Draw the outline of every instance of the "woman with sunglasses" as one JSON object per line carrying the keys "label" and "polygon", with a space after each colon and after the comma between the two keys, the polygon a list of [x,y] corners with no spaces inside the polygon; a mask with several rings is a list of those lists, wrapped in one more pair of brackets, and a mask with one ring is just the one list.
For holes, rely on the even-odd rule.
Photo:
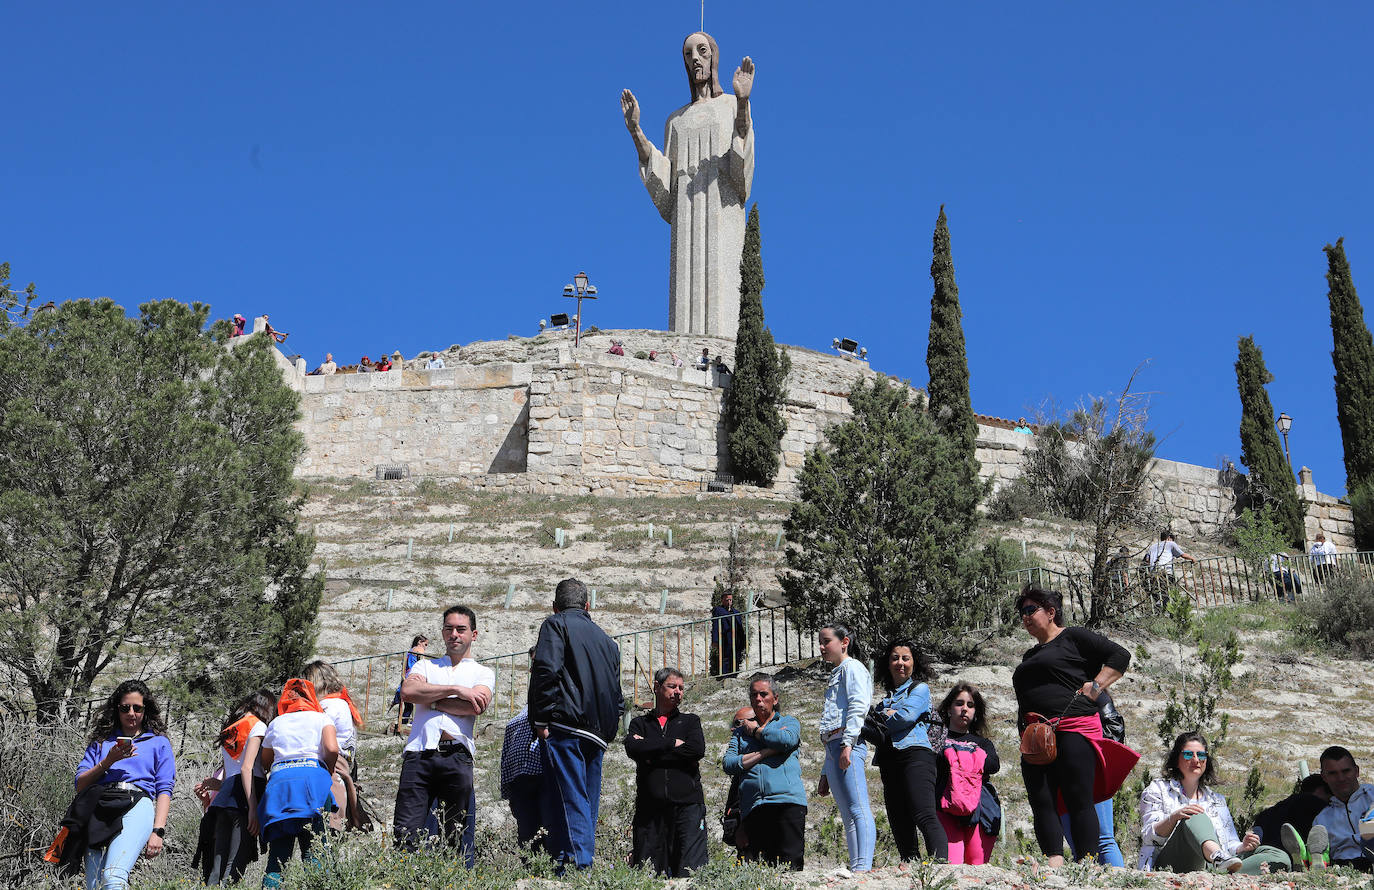
{"label": "woman with sunglasses", "polygon": [[95,823],[98,818],[113,829],[114,822],[108,815],[123,807],[119,830],[108,842],[97,847],[94,843],[87,849],[84,860],[87,890],[122,890],[127,887],[130,874],[140,854],[152,859],[162,851],[176,772],[174,755],[157,703],[146,684],[139,680],[126,680],[108,698],[93,729],[87,749],[77,769],[75,788],[78,798],[89,790],[100,795],[99,806],[92,809],[89,839],[101,830]]}
{"label": "woman with sunglasses", "polygon": [[1142,844],[1137,866],[1145,870],[1187,872],[1206,870],[1227,873],[1259,874],[1265,862],[1271,871],[1292,870],[1291,858],[1283,850],[1263,844],[1254,832],[1248,832],[1243,839],[1238,836],[1224,796],[1211,789],[1217,780],[1215,761],[1207,750],[1207,739],[1199,732],[1184,732],[1177,737],[1163,764],[1163,774],[1146,788],[1141,797]]}
{"label": "woman with sunglasses", "polygon": [[1104,738],[1097,703],[1099,694],[1122,677],[1130,662],[1130,652],[1105,637],[1081,627],[1065,627],[1060,594],[1028,584],[1019,593],[1015,605],[1025,630],[1036,640],[1012,675],[1018,707],[1018,729],[1023,731],[1030,721],[1043,719],[1053,723],[1058,754],[1054,761],[1040,766],[1022,760],[1022,772],[1038,845],[1052,868],[1063,864],[1064,839],[1056,804],[1060,798],[1069,815],[1075,849],[1080,859],[1098,849],[1099,825],[1094,803],[1112,797],[1140,756],[1125,746]]}

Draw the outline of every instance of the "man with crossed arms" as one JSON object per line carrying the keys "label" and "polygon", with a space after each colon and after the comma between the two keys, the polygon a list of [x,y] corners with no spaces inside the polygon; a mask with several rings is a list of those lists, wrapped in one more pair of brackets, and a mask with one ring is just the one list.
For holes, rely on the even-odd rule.
{"label": "man with crossed arms", "polygon": [[446,656],[432,661],[420,660],[406,677],[401,688],[401,700],[416,705],[410,734],[405,746],[393,820],[396,843],[408,851],[416,851],[423,837],[431,800],[439,801],[444,842],[457,847],[475,815],[470,809],[473,793],[474,722],[490,703],[495,682],[494,671],[477,663],[470,650],[478,635],[476,615],[469,607],[458,605],[444,611],[441,628]]}

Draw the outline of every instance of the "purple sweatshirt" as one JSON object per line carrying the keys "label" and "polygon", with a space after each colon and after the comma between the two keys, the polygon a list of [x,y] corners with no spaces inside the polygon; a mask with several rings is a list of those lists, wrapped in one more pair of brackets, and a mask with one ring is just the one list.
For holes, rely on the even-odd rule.
{"label": "purple sweatshirt", "polygon": [[[97,780],[97,784],[130,783],[139,787],[155,798],[164,793],[170,796],[174,787],[176,770],[172,747],[167,736],[143,733],[134,740],[135,752],[133,756],[117,761]],[[99,763],[117,742],[116,736],[112,735],[104,741],[89,744],[75,773],[79,776]]]}

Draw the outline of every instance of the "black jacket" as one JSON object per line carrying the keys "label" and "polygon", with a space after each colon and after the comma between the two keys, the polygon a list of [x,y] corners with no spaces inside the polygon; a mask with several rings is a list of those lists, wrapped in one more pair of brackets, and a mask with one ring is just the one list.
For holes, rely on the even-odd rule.
{"label": "black jacket", "polygon": [[[636,784],[638,805],[655,802],[678,804],[705,803],[698,764],[705,754],[705,740],[699,717],[676,710],[669,715],[665,725],[660,727],[657,713],[652,710],[633,719],[623,741],[627,755],[637,764]],[[680,746],[675,742],[680,739],[684,742]]]}
{"label": "black jacket", "polygon": [[75,795],[59,826],[57,837],[44,856],[45,860],[58,866],[59,874],[66,876],[77,874],[81,870],[87,850],[105,848],[122,830],[123,816],[140,800],[149,796],[144,791],[119,789],[113,784],[94,784]]}
{"label": "black jacket", "polygon": [[620,674],[620,651],[614,641],[598,627],[584,609],[571,609],[558,612],[546,619],[541,625],[535,649],[528,696],[529,717],[532,725],[538,727],[549,726],[595,741],[603,747],[615,738],[624,705]]}

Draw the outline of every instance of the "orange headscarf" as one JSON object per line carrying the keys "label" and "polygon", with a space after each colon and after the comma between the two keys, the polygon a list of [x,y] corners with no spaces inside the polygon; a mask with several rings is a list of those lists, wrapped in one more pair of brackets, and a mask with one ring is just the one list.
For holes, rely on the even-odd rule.
{"label": "orange headscarf", "polygon": [[231,724],[221,733],[220,740],[225,752],[233,759],[238,760],[242,755],[247,741],[254,726],[262,721],[255,714],[247,713],[238,720]]}
{"label": "orange headscarf", "polygon": [[306,711],[323,712],[317,698],[314,685],[309,681],[299,678],[293,678],[286,681],[278,706],[278,715],[299,711]]}
{"label": "orange headscarf", "polygon": [[363,718],[351,699],[346,687],[343,687],[340,692],[324,695],[324,699],[341,699],[348,704],[352,720],[356,728],[363,728]]}

